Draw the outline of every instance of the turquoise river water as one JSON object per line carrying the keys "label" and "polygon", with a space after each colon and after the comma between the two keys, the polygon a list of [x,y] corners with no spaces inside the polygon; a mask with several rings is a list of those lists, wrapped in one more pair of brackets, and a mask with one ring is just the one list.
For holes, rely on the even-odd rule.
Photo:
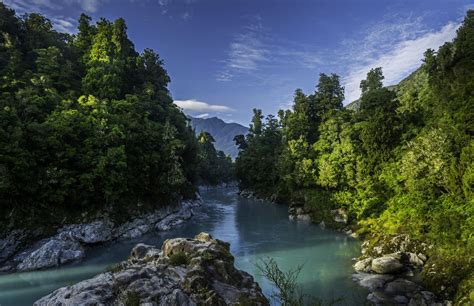
{"label": "turquoise river water", "polygon": [[[72,284],[106,270],[106,267],[127,258],[132,247],[139,242],[161,246],[163,240],[174,237],[192,237],[202,231],[208,232],[214,237],[231,243],[231,251],[236,259],[236,266],[252,274],[263,289],[265,295],[270,298],[274,289],[259,273],[254,264],[260,259],[270,257],[274,258],[282,270],[294,268],[298,265],[304,265],[298,280],[304,292],[326,300],[340,297],[344,299],[339,305],[360,305],[364,303],[367,292],[352,281],[352,258],[357,257],[360,251],[360,242],[341,233],[304,222],[289,221],[286,206],[239,197],[234,188],[208,190],[201,192],[204,203],[192,219],[181,226],[168,232],[152,233],[133,240],[120,241],[100,246],[87,251],[85,260],[80,262],[49,270],[0,275],[0,305],[31,305],[34,301],[60,287]],[[272,304],[279,304],[274,300]]]}

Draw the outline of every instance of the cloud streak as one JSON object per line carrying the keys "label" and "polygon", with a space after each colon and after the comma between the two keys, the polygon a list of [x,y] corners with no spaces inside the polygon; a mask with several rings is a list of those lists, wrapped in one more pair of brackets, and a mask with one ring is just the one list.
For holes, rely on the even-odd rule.
{"label": "cloud streak", "polygon": [[179,107],[185,111],[192,112],[197,112],[201,113],[208,112],[231,112],[235,110],[227,106],[221,105],[215,105],[193,99],[189,99],[191,100],[175,100],[174,103]]}
{"label": "cloud streak", "polygon": [[229,81],[240,75],[251,75],[261,79],[268,78],[263,76],[259,77],[260,71],[266,68],[282,66],[286,64],[297,64],[304,68],[313,69],[322,63],[321,57],[316,51],[308,50],[308,46],[303,46],[290,41],[283,41],[278,37],[271,34],[263,25],[261,16],[245,16],[253,21],[250,24],[242,28],[242,32],[234,36],[228,47],[227,58],[222,61],[223,65],[222,69],[217,73],[216,78],[219,81]]}
{"label": "cloud streak", "polygon": [[366,78],[366,74],[371,68],[382,67],[385,78],[385,85],[392,85],[397,83],[416,69],[421,65],[424,53],[428,48],[436,49],[445,42],[453,39],[459,24],[457,23],[449,23],[438,30],[428,30],[424,28],[420,18],[413,20],[399,21],[393,24],[379,24],[375,26],[365,35],[365,39],[358,42],[359,47],[354,47],[350,53],[346,54],[342,57],[347,61],[349,68],[347,72],[347,77],[343,78],[345,89],[346,102],[348,103],[357,99],[360,97],[360,81]]}

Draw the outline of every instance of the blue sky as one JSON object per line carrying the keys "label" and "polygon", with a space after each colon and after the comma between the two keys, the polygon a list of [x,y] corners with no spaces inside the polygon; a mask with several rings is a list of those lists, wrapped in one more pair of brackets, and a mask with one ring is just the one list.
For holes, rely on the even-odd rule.
{"label": "blue sky", "polygon": [[74,33],[78,16],[82,11],[96,19],[102,16],[112,20],[122,16],[126,20],[130,37],[137,49],[152,48],[160,54],[171,77],[170,91],[176,103],[189,114],[203,117],[216,115],[227,121],[234,121],[247,125],[251,117],[252,108],[261,108],[266,115],[290,106],[295,89],[300,88],[307,93],[313,93],[320,72],[339,74],[346,91],[346,103],[358,98],[360,81],[371,67],[383,67],[386,85],[395,84],[420,65],[423,52],[428,48],[435,48],[453,38],[466,10],[474,7],[474,2],[465,0],[306,0],[55,0],[4,0],[3,2],[22,13],[35,11],[42,13],[52,20],[57,30]]}

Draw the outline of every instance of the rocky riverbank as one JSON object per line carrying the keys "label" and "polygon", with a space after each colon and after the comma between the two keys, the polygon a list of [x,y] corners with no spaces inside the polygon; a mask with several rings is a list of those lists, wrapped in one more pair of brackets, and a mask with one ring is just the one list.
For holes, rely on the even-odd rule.
{"label": "rocky riverbank", "polygon": [[425,290],[421,284],[421,279],[420,274],[428,258],[426,255],[430,246],[423,244],[417,244],[412,242],[408,236],[404,235],[399,235],[382,241],[377,245],[371,247],[367,241],[362,244],[362,255],[354,265],[355,273],[353,278],[356,282],[370,291],[367,300],[376,305],[451,305],[451,302],[439,300],[432,292]]}
{"label": "rocky riverbank", "polygon": [[152,231],[167,231],[191,218],[193,214],[193,208],[200,205],[201,201],[199,197],[193,201],[184,201],[175,205],[167,206],[135,218],[123,224],[116,225],[107,217],[100,218],[87,223],[67,225],[57,230],[56,234],[30,244],[26,243],[36,234],[25,230],[14,230],[6,237],[0,240],[0,272],[29,271],[54,267],[84,258],[86,254],[86,250],[98,244],[110,242],[119,239],[126,239],[135,238]]}
{"label": "rocky riverbank", "polygon": [[264,296],[260,288],[251,275],[234,267],[234,258],[229,250],[229,244],[213,238],[208,233],[201,233],[193,239],[179,238],[166,240],[160,249],[153,246],[139,244],[133,248],[129,259],[117,265],[112,271],[100,274],[91,279],[82,281],[74,285],[61,288],[38,300],[34,305],[137,305],[145,303],[149,305],[269,305],[268,300]]}

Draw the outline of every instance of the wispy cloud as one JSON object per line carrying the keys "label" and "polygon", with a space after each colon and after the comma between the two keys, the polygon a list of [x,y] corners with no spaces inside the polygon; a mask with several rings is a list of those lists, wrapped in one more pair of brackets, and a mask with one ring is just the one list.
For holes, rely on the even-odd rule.
{"label": "wispy cloud", "polygon": [[57,17],[50,18],[54,28],[58,31],[61,32],[72,34],[76,32],[77,26],[77,21],[72,18],[68,17],[56,16]]}
{"label": "wispy cloud", "polygon": [[[185,21],[186,21],[192,18],[192,10],[193,12],[192,5],[198,0],[158,0],[158,4],[160,8],[162,15],[166,15],[170,18],[176,16],[180,18]],[[133,1],[138,1],[136,0],[130,0]]]}
{"label": "wispy cloud", "polygon": [[223,66],[216,75],[217,81],[229,81],[240,74],[251,75],[259,78],[259,71],[264,68],[279,66],[286,64],[298,64],[303,67],[312,69],[323,62],[320,55],[316,51],[309,50],[308,46],[298,45],[290,41],[283,41],[278,37],[271,34],[269,30],[264,27],[262,17],[258,16],[244,16],[252,21],[247,26],[243,27],[241,32],[235,35],[229,45],[226,59],[222,60]]}
{"label": "wispy cloud", "polygon": [[95,13],[101,5],[109,0],[4,0],[5,3],[14,9],[19,13],[33,12],[39,12],[43,13],[62,10],[66,7],[73,5],[77,6],[87,13]]}
{"label": "wispy cloud", "polygon": [[207,112],[230,112],[234,111],[233,109],[227,106],[221,105],[208,104],[208,103],[200,101],[193,99],[189,99],[191,100],[175,100],[174,103],[185,111],[196,112],[200,113]]}
{"label": "wispy cloud", "polygon": [[360,81],[366,78],[366,74],[371,68],[382,67],[385,78],[384,85],[392,85],[397,83],[421,65],[421,61],[424,53],[428,48],[436,49],[445,42],[452,40],[459,25],[458,23],[449,23],[438,30],[426,29],[422,22],[422,17],[414,19],[410,18],[402,20],[397,18],[392,22],[385,22],[375,25],[364,34],[365,38],[357,42],[353,41],[344,42],[345,46],[349,47],[350,52],[342,55],[341,59],[345,61],[349,67],[346,76],[343,80],[345,91],[346,101],[350,102],[359,98],[360,94]]}
{"label": "wispy cloud", "polygon": [[209,113],[204,113],[202,114],[197,115],[194,117],[199,118],[205,118],[209,117]]}

